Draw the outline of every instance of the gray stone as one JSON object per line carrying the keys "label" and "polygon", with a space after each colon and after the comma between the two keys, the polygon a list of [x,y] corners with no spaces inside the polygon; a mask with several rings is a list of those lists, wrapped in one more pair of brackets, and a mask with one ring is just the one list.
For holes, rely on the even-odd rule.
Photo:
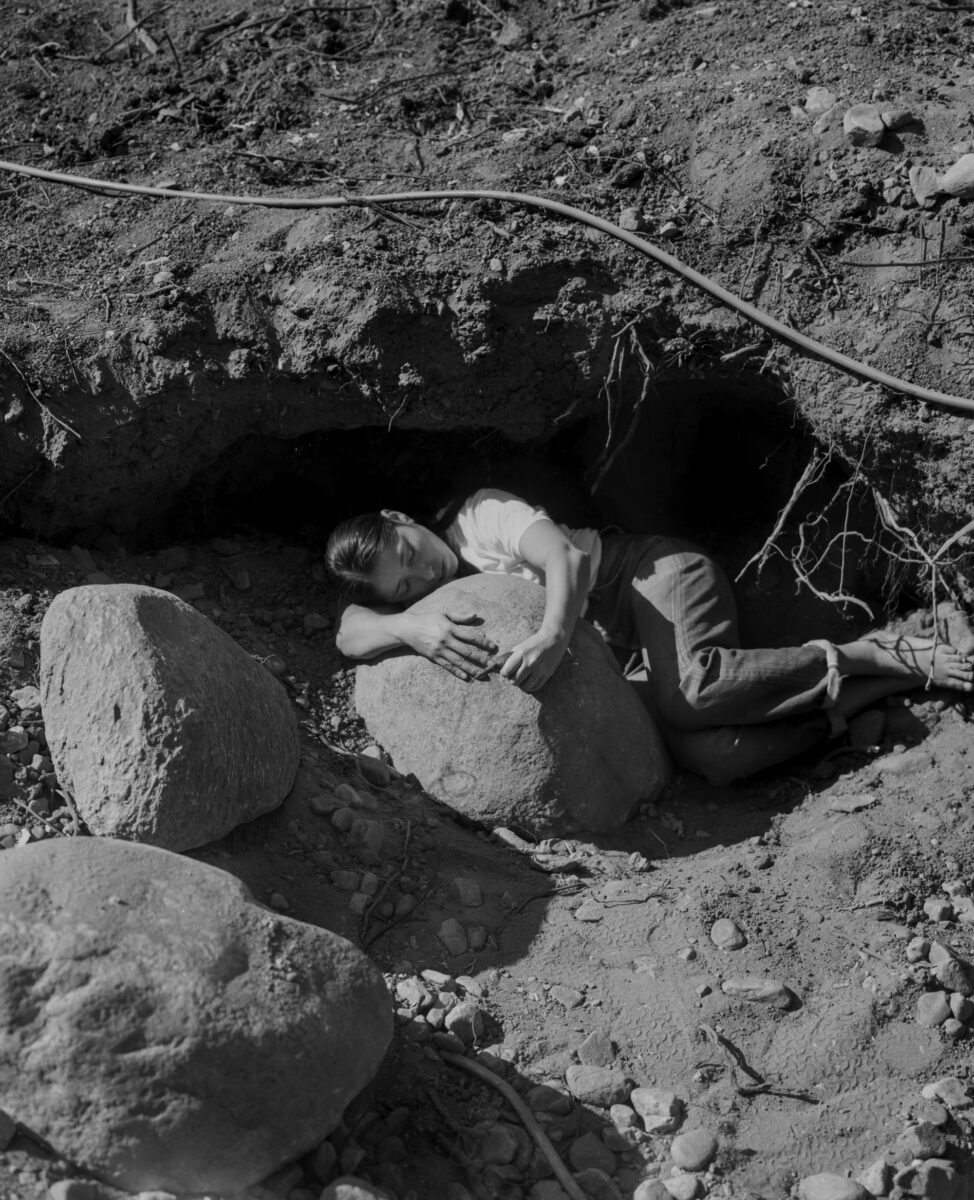
{"label": "gray stone", "polygon": [[923,910],[926,916],[933,922],[941,922],[950,921],[954,915],[953,907],[950,902],[938,897],[930,897],[923,903]]}
{"label": "gray stone", "polygon": [[633,1194],[633,1200],[669,1200],[670,1194],[666,1189],[661,1180],[652,1179],[641,1182]]}
{"label": "gray stone", "polygon": [[965,154],[951,167],[943,175],[941,181],[941,190],[948,195],[955,196],[965,200],[974,199],[974,154]]}
{"label": "gray stone", "polygon": [[590,1167],[576,1173],[574,1177],[577,1184],[590,1200],[624,1200],[622,1194],[608,1174],[598,1168]]}
{"label": "gray stone", "polygon": [[850,144],[859,147],[870,147],[879,145],[886,131],[878,108],[873,104],[855,104],[845,112],[843,122],[844,133]]}
{"label": "gray stone", "polygon": [[974,1002],[969,998],[955,992],[950,995],[949,1000],[950,1009],[954,1018],[962,1022],[968,1022],[974,1014]]}
{"label": "gray stone", "polygon": [[804,108],[807,113],[817,117],[830,111],[837,104],[837,98],[829,89],[819,86],[808,88],[804,104]]}
{"label": "gray stone", "polygon": [[199,846],[278,806],[294,783],[298,764],[298,728],[286,691],[256,661],[196,609],[165,592],[136,584],[72,588],[56,596],[43,620],[41,635],[41,688],[47,738],[58,779],[72,794],[80,814],[93,833],[180,850]]}
{"label": "gray stone", "polygon": [[970,964],[958,958],[949,958],[948,960],[936,966],[933,973],[941,985],[949,992],[955,992],[965,997],[974,995],[974,976]]}
{"label": "gray stone", "polygon": [[870,1195],[862,1185],[856,1181],[836,1174],[822,1173],[801,1179],[798,1188],[798,1200],[871,1200]]}
{"label": "gray stone", "polygon": [[573,1104],[571,1096],[559,1087],[549,1083],[544,1083],[532,1087],[526,1094],[525,1099],[532,1111],[563,1116],[571,1111]]}
{"label": "gray stone", "polygon": [[919,936],[912,938],[906,949],[906,955],[907,961],[913,963],[925,960],[928,956],[931,946],[931,942],[927,939]]}
{"label": "gray stone", "polygon": [[714,922],[710,931],[710,938],[714,945],[723,950],[731,951],[743,948],[747,943],[747,938],[735,921],[727,918],[721,918]]}
{"label": "gray stone", "polygon": [[908,1125],[896,1140],[896,1150],[898,1159],[925,1159],[941,1157],[946,1149],[946,1138],[942,1131],[929,1122],[924,1121]]}
{"label": "gray stone", "polygon": [[694,1175],[675,1175],[663,1179],[663,1186],[672,1200],[694,1200],[702,1194],[701,1181]]}
{"label": "gray stone", "polygon": [[950,1007],[944,993],[938,992],[928,992],[921,994],[917,1001],[916,1018],[917,1023],[926,1027],[935,1027],[941,1025],[951,1017]]}
{"label": "gray stone", "polygon": [[932,941],[929,947],[927,957],[932,966],[938,967],[957,957],[956,953],[949,947],[940,942]]}
{"label": "gray stone", "polygon": [[259,907],[235,876],[165,850],[106,839],[51,839],[0,855],[0,996],[4,996],[0,1035],[0,1093],[11,1116],[55,1148],[58,1154],[129,1191],[235,1192],[312,1149],[339,1121],[345,1107],[371,1078],[391,1038],[390,1004],[383,977],[359,950],[335,934]]}
{"label": "gray stone", "polygon": [[923,207],[932,202],[942,190],[942,183],[940,175],[933,169],[924,165],[916,164],[909,170],[909,180],[912,191],[918,205]]}
{"label": "gray stone", "polygon": [[959,1040],[968,1036],[970,1031],[966,1025],[952,1016],[945,1021],[941,1027],[945,1036],[952,1040]]}
{"label": "gray stone", "polygon": [[591,1168],[599,1169],[611,1176],[616,1170],[615,1156],[596,1133],[590,1131],[575,1139],[569,1148],[568,1155],[569,1161],[574,1171],[582,1171]]}
{"label": "gray stone", "polygon": [[783,1010],[790,1007],[792,999],[791,994],[785,985],[777,980],[751,976],[724,980],[721,985],[722,992],[726,995],[754,1002],[767,1004]]}
{"label": "gray stone", "polygon": [[924,1161],[912,1164],[897,1172],[892,1182],[904,1195],[921,1197],[925,1200],[960,1200],[962,1181],[953,1164],[948,1160],[936,1158],[929,1158]]}
{"label": "gray stone", "polygon": [[570,1091],[579,1101],[603,1108],[609,1108],[612,1104],[628,1102],[633,1085],[619,1069],[581,1065],[571,1065],[566,1072],[566,1081]]}
{"label": "gray stone", "polygon": [[885,1197],[889,1192],[893,1173],[891,1164],[884,1159],[878,1159],[858,1175],[857,1180],[872,1196]]}
{"label": "gray stone", "polygon": [[604,1031],[597,1030],[590,1033],[578,1048],[577,1052],[580,1062],[586,1065],[606,1067],[610,1066],[615,1057],[612,1041]]}
{"label": "gray stone", "polygon": [[390,1200],[390,1193],[385,1189],[373,1183],[351,1175],[345,1175],[330,1183],[320,1194],[319,1200]]}
{"label": "gray stone", "polygon": [[486,1030],[486,1017],[481,1008],[474,1001],[463,1001],[451,1009],[446,1015],[444,1022],[447,1031],[458,1037],[467,1045],[471,1044],[483,1037]]}
{"label": "gray stone", "polygon": [[477,881],[466,877],[456,877],[451,881],[450,892],[463,907],[479,907],[484,903],[481,889]]}
{"label": "gray stone", "polygon": [[455,956],[465,953],[468,947],[466,934],[462,925],[454,918],[447,918],[442,923],[438,932],[438,936],[450,954]]}
{"label": "gray stone", "polygon": [[682,1120],[684,1109],[683,1101],[671,1091],[653,1087],[637,1087],[632,1092],[628,1100],[641,1119],[646,1131],[652,1133],[666,1133],[674,1131]]}
{"label": "gray stone", "polygon": [[535,1183],[529,1193],[529,1200],[569,1200],[568,1195],[556,1180],[543,1180]]}
{"label": "gray stone", "polygon": [[708,1131],[703,1129],[691,1129],[677,1136],[671,1146],[671,1157],[676,1165],[687,1171],[700,1171],[706,1168],[716,1156],[719,1146],[717,1139]]}
{"label": "gray stone", "polygon": [[[617,667],[603,640],[587,622],[578,622],[567,656],[540,693],[528,694],[493,672],[483,681],[464,682],[416,654],[396,654],[357,666],[355,702],[372,735],[384,746],[401,772],[415,774],[426,790],[467,817],[494,826],[521,826],[537,832],[556,833],[580,829],[609,830],[617,828],[644,802],[657,798],[669,777],[668,757],[652,720]],[[545,590],[524,579],[489,573],[454,580],[412,606],[411,612],[469,609],[483,618],[485,630],[503,651],[540,627],[544,611]]]}
{"label": "gray stone", "polygon": [[929,1085],[932,1096],[941,1100],[952,1109],[956,1111],[965,1111],[974,1105],[974,1101],[968,1092],[966,1086],[958,1077],[946,1077]]}

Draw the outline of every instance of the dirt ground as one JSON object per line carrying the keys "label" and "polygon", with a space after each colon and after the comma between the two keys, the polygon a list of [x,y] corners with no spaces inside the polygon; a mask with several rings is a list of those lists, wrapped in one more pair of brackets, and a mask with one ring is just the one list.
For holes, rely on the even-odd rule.
{"label": "dirt ground", "polygon": [[[394,839],[375,873],[392,881],[382,902],[419,901],[401,920],[354,913],[333,872],[359,869],[340,834],[309,802],[343,780],[364,786],[354,756],[371,742],[350,707],[351,675],[330,641],[333,597],[319,564],[323,538],[333,520],[378,503],[425,505],[456,481],[511,482],[559,500],[582,518],[692,534],[736,571],[760,548],[814,452],[823,470],[793,514],[826,513],[820,530],[789,524],[767,570],[742,588],[747,626],[777,643],[847,631],[866,616],[795,587],[796,568],[819,588],[868,597],[873,615],[930,601],[930,558],[969,518],[974,497],[968,417],[900,398],[789,352],[676,277],[583,226],[493,202],[291,212],[102,195],[0,173],[0,705],[37,680],[39,620],[55,592],[102,576],[178,589],[287,681],[306,736],[300,781],[282,809],[199,853],[293,916],[335,929],[366,946],[393,986],[428,968],[474,979],[490,1022],[479,1047],[517,1089],[563,1076],[590,1033],[608,1035],[613,1063],[638,1083],[673,1089],[688,1106],[683,1128],[706,1127],[721,1143],[706,1182],[709,1195],[787,1200],[802,1175],[863,1170],[893,1147],[908,1121],[941,1123],[971,1192],[971,1123],[920,1092],[946,1076],[974,1086],[968,1040],[916,1022],[917,1000],[938,988],[926,963],[905,956],[917,934],[974,958],[974,925],[932,921],[922,906],[952,880],[973,881],[969,706],[937,693],[884,705],[860,749],[846,741],[753,783],[720,790],[681,774],[662,803],[612,838],[537,849],[572,862],[568,871],[465,826],[406,781],[367,785]],[[974,148],[974,13],[962,4],[767,2],[509,5],[491,0],[236,9],[231,3],[139,10],[153,46],[127,33],[120,5],[0,1],[0,158],[96,178],[235,195],[306,196],[472,187],[547,195],[615,221],[627,213],[646,238],[807,333],[889,372],[958,396],[971,396],[973,208],[958,198],[917,206],[907,176],[916,162],[942,171]],[[349,1113],[350,1161],[405,1196],[528,1195],[528,1177],[487,1171],[473,1126],[511,1116],[498,1095],[437,1058],[405,1021],[375,1087]],[[34,766],[0,758],[0,845],[63,833],[68,820]],[[22,1138],[0,1160],[0,1195],[33,1200],[48,1180],[77,1174]],[[874,149],[848,146],[841,124],[846,105],[868,100],[913,116]],[[484,939],[482,948],[453,958],[436,934],[458,908],[451,884],[476,878],[484,903],[459,914]],[[667,1135],[616,1153],[621,1194],[670,1167]],[[751,975],[781,980],[793,997],[787,1010],[725,994],[722,982]],[[938,596],[971,601],[966,540],[942,557]],[[579,1106],[549,1124],[558,1146],[608,1125],[605,1111]],[[272,1183],[274,1195],[320,1187],[307,1163]],[[707,1029],[730,1042],[772,1090],[755,1091]],[[747,944],[723,951],[709,937],[716,919],[736,920]],[[811,88],[829,88],[838,106],[819,115],[806,108]],[[901,529],[877,533],[877,490]],[[645,381],[649,418],[635,425]]]}

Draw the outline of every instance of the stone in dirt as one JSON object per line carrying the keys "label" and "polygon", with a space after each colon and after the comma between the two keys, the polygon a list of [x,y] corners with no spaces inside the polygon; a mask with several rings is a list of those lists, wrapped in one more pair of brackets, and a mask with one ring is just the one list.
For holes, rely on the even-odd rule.
{"label": "stone in dirt", "polygon": [[862,1185],[871,1196],[886,1196],[889,1191],[893,1173],[891,1164],[884,1159],[878,1159],[856,1177],[856,1181]]}
{"label": "stone in dirt", "polygon": [[207,843],[280,804],[295,781],[299,751],[297,723],[285,690],[229,637],[193,607],[155,588],[123,584],[72,588],[54,597],[41,628],[41,689],[47,738],[58,779],[73,795],[78,811],[93,833],[183,850]]}
{"label": "stone in dirt", "polygon": [[615,1058],[615,1053],[611,1039],[605,1032],[597,1030],[592,1032],[579,1046],[577,1052],[580,1062],[586,1065],[609,1067]]}
{"label": "stone in dirt", "polygon": [[782,1010],[789,1008],[792,1001],[792,995],[785,985],[776,980],[757,977],[730,978],[721,983],[721,990],[727,995],[755,1002],[768,1004]]}
{"label": "stone in dirt", "polygon": [[944,193],[965,200],[974,199],[974,154],[965,154],[951,167],[943,175],[941,181],[941,189]]}
{"label": "stone in dirt", "polygon": [[974,994],[974,974],[970,964],[958,958],[950,958],[946,962],[936,965],[933,972],[940,984],[949,992],[956,992],[965,998]]}
{"label": "stone in dirt", "polygon": [[808,88],[804,104],[804,108],[807,113],[814,116],[819,116],[831,110],[837,104],[837,98],[829,89],[819,86]]}
{"label": "stone in dirt", "polygon": [[607,1173],[598,1168],[589,1167],[575,1174],[575,1179],[581,1190],[591,1200],[624,1200],[622,1193]]}
{"label": "stone in dirt", "polygon": [[879,109],[873,104],[866,103],[854,105],[846,110],[843,120],[843,127],[846,138],[851,145],[859,147],[870,147],[879,145],[886,131]]}
{"label": "stone in dirt", "polygon": [[687,1171],[697,1171],[704,1170],[716,1156],[719,1146],[717,1139],[708,1131],[703,1129],[691,1129],[677,1136],[671,1146],[671,1157],[676,1165]]}
{"label": "stone in dirt", "polygon": [[798,1188],[798,1200],[872,1200],[870,1193],[858,1182],[841,1175],[822,1173],[801,1179]]}
{"label": "stone in dirt", "polygon": [[942,183],[940,175],[930,167],[916,164],[909,170],[909,179],[911,188],[918,205],[922,207],[933,201],[942,189]]}
{"label": "stone in dirt", "polygon": [[[389,752],[398,770],[415,774],[426,790],[467,817],[492,825],[519,825],[536,832],[561,833],[579,829],[612,830],[628,819],[642,802],[655,800],[669,776],[668,758],[654,724],[594,628],[582,620],[575,629],[567,656],[539,694],[528,694],[493,672],[483,681],[464,682],[416,654],[397,654],[357,666],[355,702],[373,737]],[[494,573],[454,580],[413,605],[409,612],[441,611],[445,608],[474,611],[483,619],[485,631],[503,651],[539,628],[544,612],[544,589],[525,580]]]}
{"label": "stone in dirt", "polygon": [[349,1175],[346,1175],[332,1182],[320,1193],[319,1200],[390,1200],[390,1193],[384,1188],[363,1179]]}
{"label": "stone in dirt", "polygon": [[917,999],[916,1016],[917,1023],[926,1027],[935,1027],[943,1024],[951,1015],[949,1004],[943,992],[938,991],[924,993]]}
{"label": "stone in dirt", "polygon": [[627,1102],[633,1086],[621,1070],[608,1068],[582,1065],[571,1065],[566,1072],[566,1082],[570,1091],[579,1101],[603,1108],[609,1108],[614,1104]]}
{"label": "stone in dirt", "polygon": [[664,1189],[673,1200],[694,1200],[702,1194],[702,1186],[700,1180],[695,1175],[676,1175],[663,1180]]}
{"label": "stone in dirt", "polygon": [[124,1189],[235,1193],[310,1150],[337,1125],[346,1106],[373,1075],[391,1038],[391,1010],[383,977],[359,950],[339,936],[276,914],[256,904],[241,882],[221,870],[156,848],[96,838],[51,840],[0,855],[0,936],[6,952],[0,964],[0,993],[7,999],[0,1034],[0,1093],[11,1116],[63,1156]]}
{"label": "stone in dirt", "polygon": [[594,1168],[604,1171],[611,1176],[616,1170],[615,1156],[605,1145],[599,1135],[591,1131],[575,1139],[570,1146],[568,1156],[573,1170],[578,1171]]}
{"label": "stone in dirt", "polygon": [[721,918],[714,922],[710,931],[710,938],[714,945],[721,949],[729,951],[740,949],[747,945],[747,938],[735,921],[727,918]]}
{"label": "stone in dirt", "polygon": [[644,1128],[647,1132],[660,1134],[675,1131],[683,1117],[684,1109],[683,1101],[671,1091],[653,1087],[636,1087],[629,1096],[629,1103],[642,1120]]}
{"label": "stone in dirt", "polygon": [[923,1121],[907,1126],[897,1139],[895,1144],[898,1160],[939,1158],[943,1155],[947,1145],[945,1136],[941,1130],[929,1122]]}
{"label": "stone in dirt", "polygon": [[914,1163],[898,1171],[894,1177],[894,1186],[899,1189],[901,1194],[911,1197],[921,1197],[925,1200],[961,1200],[963,1182],[954,1165],[948,1160],[936,1158],[929,1158],[924,1161]]}

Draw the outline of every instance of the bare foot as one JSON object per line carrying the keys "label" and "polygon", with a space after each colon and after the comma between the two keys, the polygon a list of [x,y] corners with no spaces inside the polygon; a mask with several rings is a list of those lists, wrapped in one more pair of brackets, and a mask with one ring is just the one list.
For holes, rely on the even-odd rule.
{"label": "bare foot", "polygon": [[914,679],[917,683],[969,692],[974,690],[974,667],[970,658],[946,643],[935,644],[932,640],[907,636],[873,635],[862,640],[870,649],[866,652],[873,657],[874,666],[873,673]]}

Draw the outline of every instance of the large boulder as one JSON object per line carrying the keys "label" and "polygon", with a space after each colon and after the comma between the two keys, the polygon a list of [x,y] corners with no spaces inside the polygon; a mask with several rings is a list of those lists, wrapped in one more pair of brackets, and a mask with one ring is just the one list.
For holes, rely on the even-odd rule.
{"label": "large boulder", "polygon": [[183,851],[221,837],[234,827],[278,806],[294,784],[299,754],[298,724],[283,686],[205,616],[170,593],[140,585],[120,584],[77,587],[55,596],[41,629],[41,696],[47,739],[59,781],[72,793],[79,813],[94,833]]}
{"label": "large boulder", "polygon": [[358,949],[337,935],[263,909],[235,876],[167,851],[108,839],[55,839],[1,854],[0,869],[0,1108],[68,1159],[127,1191],[159,1189],[176,1193],[237,1192],[314,1147],[336,1126],[347,1104],[373,1076],[391,1038],[391,1006],[382,976]]}
{"label": "large boulder", "polygon": [[[608,831],[624,823],[641,802],[656,798],[668,778],[668,759],[654,722],[623,677],[608,647],[590,624],[578,622],[566,656],[546,686],[530,695],[493,672],[486,681],[464,682],[418,655],[400,652],[357,667],[355,703],[371,734],[387,749],[399,771],[414,773],[427,791],[467,817],[491,825],[517,825],[543,835],[583,830]],[[544,612],[545,590],[530,581],[499,574],[481,574],[455,580],[413,605],[411,611],[475,611],[483,620],[483,628],[503,651],[539,629]]]}

